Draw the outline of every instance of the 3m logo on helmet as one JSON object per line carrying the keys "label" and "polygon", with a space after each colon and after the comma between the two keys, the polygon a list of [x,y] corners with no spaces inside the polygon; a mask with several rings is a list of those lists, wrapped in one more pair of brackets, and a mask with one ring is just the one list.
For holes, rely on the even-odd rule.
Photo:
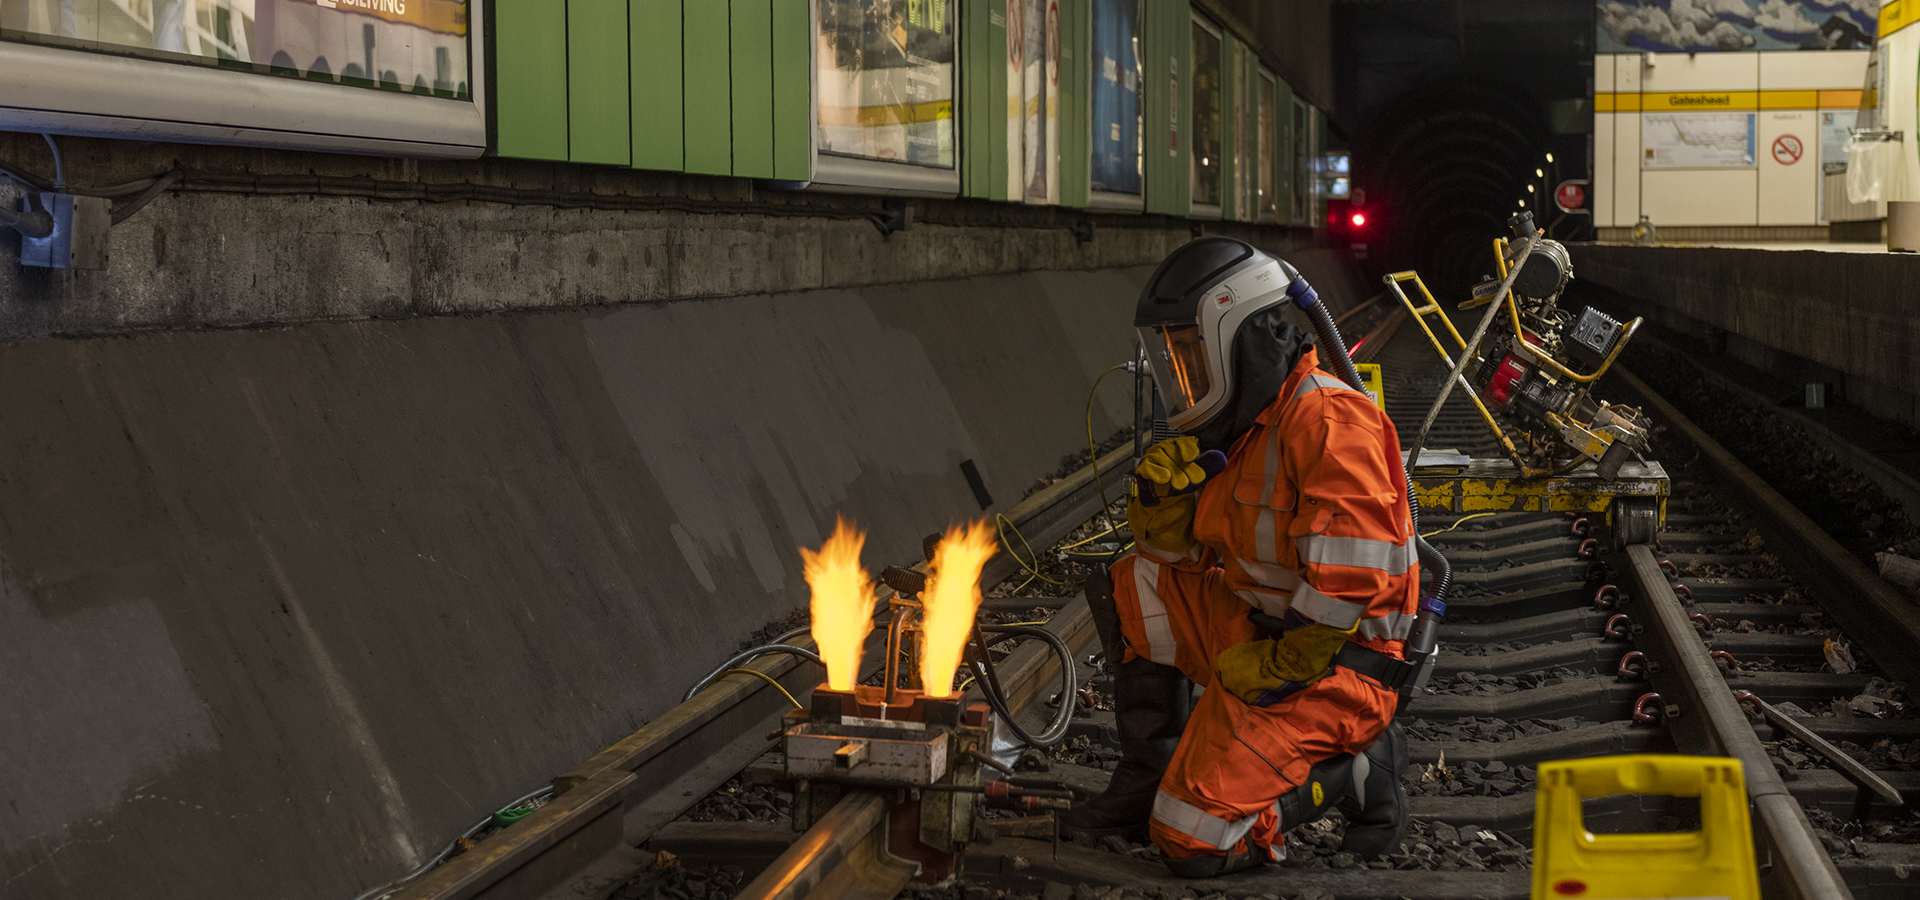
{"label": "3m logo on helmet", "polygon": [[1215,298],[1216,305],[1222,307],[1231,305],[1233,299],[1231,294],[1223,292]]}

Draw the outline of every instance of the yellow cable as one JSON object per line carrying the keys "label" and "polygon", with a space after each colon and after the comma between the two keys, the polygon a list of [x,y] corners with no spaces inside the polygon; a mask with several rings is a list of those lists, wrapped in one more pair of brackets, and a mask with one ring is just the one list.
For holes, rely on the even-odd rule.
{"label": "yellow cable", "polygon": [[[1062,585],[1063,582],[1042,575],[1037,569],[1038,560],[1028,541],[1015,525],[1004,514],[996,513],[996,528],[1000,542],[1023,568],[1033,577],[1054,585]],[[1013,552],[1011,545],[1006,541],[1005,533],[1008,528],[1012,530],[1015,536],[1019,538],[1029,557],[1035,562],[1030,565],[1017,553]]]}
{"label": "yellow cable", "polygon": [[776,688],[797,708],[806,708],[794,696],[790,691],[769,675],[761,671],[744,668],[733,668],[722,671],[721,675],[738,674],[750,675],[762,679]]}
{"label": "yellow cable", "polygon": [[1495,515],[1493,511],[1464,516],[1449,527],[1421,534],[1420,537],[1425,538],[1451,531],[1466,521],[1483,517]]}
{"label": "yellow cable", "polygon": [[1116,532],[1120,529],[1118,525],[1113,525],[1105,530],[1080,541],[1056,548],[1062,550],[1072,549],[1092,542],[1100,538]]}

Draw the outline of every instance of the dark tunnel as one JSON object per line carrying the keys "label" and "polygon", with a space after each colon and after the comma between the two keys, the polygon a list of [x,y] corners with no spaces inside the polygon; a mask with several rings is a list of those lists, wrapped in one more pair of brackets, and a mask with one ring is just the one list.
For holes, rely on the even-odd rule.
{"label": "dark tunnel", "polygon": [[1592,4],[1581,0],[1412,0],[1408,2],[1344,2],[1336,4],[1334,20],[1340,113],[1335,130],[1351,154],[1354,209],[1365,211],[1366,223],[1351,239],[1369,244],[1365,263],[1375,274],[1415,268],[1440,298],[1457,297],[1479,278],[1492,274],[1491,239],[1505,233],[1504,221],[1524,208],[1558,240],[1586,240],[1592,231],[1586,217],[1559,214],[1551,199],[1555,184],[1584,175],[1590,155]]}

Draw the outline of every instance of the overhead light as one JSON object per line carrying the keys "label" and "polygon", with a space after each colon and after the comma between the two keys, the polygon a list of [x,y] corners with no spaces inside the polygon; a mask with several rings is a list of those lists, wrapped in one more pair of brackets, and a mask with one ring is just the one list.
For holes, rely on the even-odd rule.
{"label": "overhead light", "polygon": [[1526,206],[1526,201],[1524,200],[1519,201],[1519,206],[1523,208]]}
{"label": "overhead light", "polygon": [[1544,177],[1544,172],[1541,168],[1536,168],[1536,177]]}
{"label": "overhead light", "polygon": [[1531,184],[1527,185],[1527,190],[1531,193],[1535,192],[1535,187]]}
{"label": "overhead light", "polygon": [[1546,162],[1550,163],[1554,162],[1554,158],[1552,153],[1548,151],[1545,155]]}

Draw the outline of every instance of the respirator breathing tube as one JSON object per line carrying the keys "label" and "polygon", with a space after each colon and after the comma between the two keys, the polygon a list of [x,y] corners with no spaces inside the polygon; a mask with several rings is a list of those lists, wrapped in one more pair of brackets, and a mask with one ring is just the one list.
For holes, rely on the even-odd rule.
{"label": "respirator breathing tube", "polygon": [[[1407,643],[1407,660],[1420,668],[1409,683],[1408,695],[1421,691],[1428,682],[1438,648],[1438,631],[1446,609],[1445,600],[1451,585],[1451,567],[1443,555],[1419,536],[1419,504],[1410,474],[1413,461],[1409,459],[1406,469],[1406,494],[1412,523],[1414,547],[1421,566],[1434,575],[1431,593],[1422,597],[1414,629]],[[1334,374],[1356,390],[1365,391],[1365,386],[1331,316],[1313,288],[1290,264],[1279,260],[1284,275],[1290,280],[1286,291],[1290,301],[1307,316],[1313,327],[1321,353],[1320,359]]]}

